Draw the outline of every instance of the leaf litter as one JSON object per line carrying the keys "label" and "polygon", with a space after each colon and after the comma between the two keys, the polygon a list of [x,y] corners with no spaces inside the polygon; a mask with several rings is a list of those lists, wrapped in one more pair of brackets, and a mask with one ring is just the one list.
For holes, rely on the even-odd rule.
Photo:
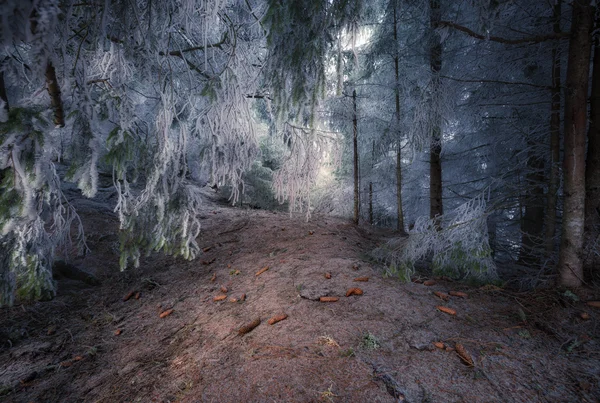
{"label": "leaf litter", "polygon": [[[562,305],[560,292],[552,290],[523,293],[492,286],[470,287],[442,278],[426,285],[382,277],[383,268],[368,258],[369,251],[395,234],[391,231],[354,225],[342,219],[314,216],[310,222],[287,213],[229,208],[215,200],[214,193],[206,192],[206,213],[198,243],[211,246],[209,260],[186,261],[156,254],[143,258],[139,269],[118,270],[118,242],[105,234],[117,234],[118,222],[112,215],[83,215],[88,236],[99,241],[91,244],[93,253],[72,263],[103,280],[100,287],[59,279],[59,295],[52,301],[0,309],[0,398],[10,402],[119,401],[273,401],[302,402],[317,401],[325,395],[334,402],[459,401],[481,402],[496,401],[594,401],[600,397],[600,349],[598,293],[584,296],[581,301]],[[342,298],[357,280],[362,281],[361,298]],[[233,294],[229,303],[213,303],[223,287]],[[377,341],[378,349],[361,348],[365,333]],[[260,276],[257,269],[269,267],[269,276]],[[527,315],[527,323],[520,320],[519,308]],[[217,284],[216,279],[228,279],[227,285]],[[143,299],[131,298],[144,289]],[[337,303],[319,303],[324,299]]]}

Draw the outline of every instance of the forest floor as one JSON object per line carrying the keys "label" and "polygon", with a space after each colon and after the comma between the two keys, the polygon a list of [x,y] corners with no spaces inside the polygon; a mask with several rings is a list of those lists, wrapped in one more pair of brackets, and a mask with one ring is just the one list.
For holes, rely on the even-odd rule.
{"label": "forest floor", "polygon": [[[103,283],[97,287],[69,278],[58,278],[58,296],[51,301],[0,309],[0,402],[536,402],[600,402],[600,309],[586,305],[584,301],[600,297],[589,290],[581,292],[581,302],[558,290],[524,292],[510,291],[493,286],[474,287],[442,278],[423,284],[424,276],[407,285],[383,276],[383,268],[369,258],[370,251],[393,234],[330,217],[314,217],[309,221],[282,212],[236,209],[207,199],[199,242],[204,251],[194,262],[156,254],[143,259],[140,268],[118,271],[117,219],[107,206],[74,200],[83,216],[92,253],[74,263],[97,276]],[[467,295],[442,301],[434,292],[461,291]],[[346,297],[347,290],[357,286],[365,293]],[[267,320],[283,313],[287,318],[272,325]],[[455,309],[455,316],[438,310],[438,305]],[[257,319],[261,322],[256,328],[239,330]],[[325,296],[340,298],[337,302],[319,302]]]}

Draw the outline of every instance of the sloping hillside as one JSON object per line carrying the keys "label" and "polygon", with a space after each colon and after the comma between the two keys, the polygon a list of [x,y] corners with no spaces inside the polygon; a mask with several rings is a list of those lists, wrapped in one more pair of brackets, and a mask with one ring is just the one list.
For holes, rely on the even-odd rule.
{"label": "sloping hillside", "polygon": [[[11,402],[312,402],[523,402],[596,401],[600,400],[599,329],[600,311],[559,292],[513,293],[492,286],[473,288],[441,278],[426,285],[416,282],[405,284],[382,276],[382,269],[367,255],[387,234],[328,217],[314,217],[308,222],[284,213],[229,208],[207,200],[199,242],[205,252],[193,262],[157,255],[144,258],[139,269],[118,272],[116,218],[103,206],[81,205],[93,253],[74,263],[96,275],[103,283],[95,287],[75,279],[59,278],[59,296],[53,301],[2,309],[0,319],[0,400]],[[364,294],[346,297],[348,289],[358,287]],[[288,318],[271,325],[268,319],[285,314]],[[438,310],[438,305],[456,310],[455,316]],[[241,328],[258,319],[261,323],[251,330]],[[467,297],[443,295],[451,291],[463,291]],[[321,302],[319,297],[338,297],[337,302]]]}

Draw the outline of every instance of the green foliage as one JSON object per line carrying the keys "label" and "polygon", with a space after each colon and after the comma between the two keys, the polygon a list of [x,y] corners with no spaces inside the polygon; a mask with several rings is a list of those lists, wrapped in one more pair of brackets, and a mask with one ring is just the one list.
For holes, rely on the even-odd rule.
{"label": "green foliage", "polygon": [[[456,278],[466,277],[477,282],[488,282],[497,280],[496,269],[488,239],[485,206],[485,201],[481,195],[453,210],[445,216],[434,219],[421,218],[416,221],[414,229],[409,232],[409,237],[394,239],[373,252],[376,258],[385,261],[390,268],[388,273],[397,275],[405,281],[409,281],[414,271],[414,262],[432,257],[432,268],[434,273]],[[438,223],[442,223],[441,229]]]}
{"label": "green foliage", "polygon": [[400,262],[393,262],[387,267],[385,272],[385,276],[389,276],[398,277],[400,281],[405,282],[410,282],[412,276],[415,272],[414,262],[410,261],[404,261]]}
{"label": "green foliage", "polygon": [[368,332],[363,335],[361,342],[361,347],[365,349],[372,350],[380,348],[381,346],[380,342],[376,336],[369,332]]}
{"label": "green foliage", "polygon": [[274,93],[279,118],[284,116],[290,106],[300,106],[308,103],[313,109],[318,98],[324,95],[326,88],[325,62],[327,58],[327,53],[337,41],[337,37],[344,28],[350,27],[358,20],[363,2],[342,0],[303,0],[289,1],[269,0],[267,11],[262,21],[267,28],[267,45],[269,52],[269,78],[271,87],[277,89]]}
{"label": "green foliage", "polygon": [[120,236],[120,267],[123,271],[131,260],[135,267],[139,266],[139,260],[143,251],[148,255],[152,252],[162,252],[169,255],[180,256],[187,260],[194,259],[200,248],[195,241],[200,229],[200,223],[194,215],[199,208],[200,198],[193,187],[179,186],[177,190],[171,194],[169,198],[158,195],[154,209],[147,208],[140,210],[134,215],[125,215]]}
{"label": "green foliage", "polygon": [[125,179],[125,175],[130,164],[134,161],[136,154],[139,155],[139,144],[137,144],[133,136],[128,131],[119,129],[121,127],[115,127],[109,134],[106,142],[108,150],[104,157],[105,162],[112,166],[116,174],[116,177],[119,181]]}
{"label": "green foliage", "polygon": [[340,351],[340,356],[343,357],[353,357],[356,355],[354,349],[352,348],[348,348],[348,349]]}
{"label": "green foliage", "polygon": [[0,233],[3,233],[5,225],[10,222],[10,220],[21,215],[23,206],[23,197],[15,188],[15,174],[12,168],[8,167],[5,169],[0,170]]}
{"label": "green foliage", "polygon": [[33,254],[26,254],[24,268],[20,265],[17,276],[17,297],[22,300],[48,300],[53,298],[56,293],[54,284],[52,278],[52,273],[48,263],[50,262],[44,262],[40,256]]}
{"label": "green foliage", "polygon": [[0,123],[0,145],[5,153],[0,156],[0,244],[2,248],[0,255],[0,304],[12,305],[15,297],[22,301],[51,299],[55,294],[55,285],[52,278],[52,266],[56,247],[69,241],[71,225],[76,215],[69,204],[65,206],[59,179],[52,161],[55,150],[48,139],[52,139],[52,135],[48,128],[47,110],[36,108],[16,108],[11,109],[8,122]]}
{"label": "green foliage", "polygon": [[488,262],[492,255],[492,249],[487,245],[478,245],[474,248],[468,248],[464,246],[461,241],[457,241],[447,249],[435,255],[432,262],[432,269],[435,274],[458,278],[470,275],[478,276],[487,272],[488,268]]}

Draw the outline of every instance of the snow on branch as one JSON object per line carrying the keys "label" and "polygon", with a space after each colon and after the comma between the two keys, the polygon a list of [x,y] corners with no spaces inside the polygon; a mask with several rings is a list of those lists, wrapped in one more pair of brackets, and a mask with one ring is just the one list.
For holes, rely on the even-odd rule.
{"label": "snow on branch", "polygon": [[286,123],[280,135],[281,140],[288,146],[288,156],[283,165],[274,175],[273,184],[279,203],[289,202],[290,213],[306,211],[307,220],[311,215],[311,191],[317,181],[321,167],[326,163],[336,159],[340,140],[333,132],[323,132],[317,129],[305,128]]}
{"label": "snow on branch", "polygon": [[482,281],[493,280],[497,278],[496,269],[488,239],[486,201],[485,192],[441,217],[442,228],[438,230],[437,225],[439,219],[429,219],[422,217],[417,220],[413,229],[409,231],[409,238],[397,238],[390,241],[385,245],[376,249],[373,253],[375,257],[387,264],[387,274],[399,276],[403,281],[409,281],[415,270],[415,262],[432,257],[431,266],[434,273],[446,275],[453,277],[472,277]]}

